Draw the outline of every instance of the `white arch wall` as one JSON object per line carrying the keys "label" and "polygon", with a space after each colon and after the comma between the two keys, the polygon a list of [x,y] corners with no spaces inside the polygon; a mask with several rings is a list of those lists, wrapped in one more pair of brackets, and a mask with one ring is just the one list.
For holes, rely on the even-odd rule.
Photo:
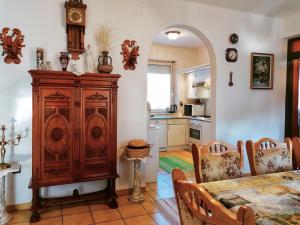
{"label": "white arch wall", "polygon": [[[83,0],[88,6],[86,37],[86,43],[90,43],[96,50],[95,32],[100,23],[109,24],[114,28],[114,40],[111,55],[113,59],[114,72],[123,75],[120,81],[118,104],[118,146],[124,144],[130,138],[146,138],[146,124],[147,120],[146,103],[146,77],[148,54],[153,38],[163,28],[176,24],[182,24],[194,28],[196,32],[201,32],[210,42],[215,52],[215,90],[216,108],[215,112],[216,122],[216,138],[233,143],[238,139],[258,138],[262,136],[268,136],[279,139],[283,139],[285,82],[285,57],[281,52],[281,43],[280,36],[281,24],[279,20],[207,6],[179,0]],[[66,38],[64,20],[63,0],[29,0],[25,1],[13,0],[2,0],[0,4],[0,28],[6,26],[20,28],[25,35],[25,41],[26,47],[23,52],[24,56],[20,65],[5,65],[0,56],[0,102],[5,104],[0,111],[0,122],[10,125],[12,116],[18,121],[14,125],[18,131],[31,126],[31,81],[26,71],[35,67],[35,47],[42,47],[46,49],[46,57],[52,61],[56,69],[60,68],[58,60],[58,53],[66,48]],[[23,167],[21,174],[9,177],[7,204],[29,202],[31,198],[31,192],[27,187],[31,174],[31,132],[14,151],[12,155],[8,154],[8,158],[14,158],[21,162]],[[249,90],[250,52],[258,52],[267,52],[275,54],[275,75],[274,90],[270,91]],[[121,64],[120,43],[126,38],[135,39],[140,47],[140,54],[136,71],[124,71]],[[227,47],[231,47],[228,41],[228,35],[234,32],[239,34],[240,40],[236,47],[239,51],[239,57],[238,62],[233,64],[225,62],[224,53]],[[118,170],[121,177],[117,185],[118,189],[126,188],[131,186],[132,165],[121,158],[118,163]],[[64,186],[46,189],[49,195],[60,195],[71,192],[74,186],[83,191],[94,190],[102,184],[89,183],[84,184]],[[234,72],[234,87],[228,88],[228,75],[230,71]],[[244,171],[249,171],[247,163]],[[119,149],[119,156],[123,152]]]}

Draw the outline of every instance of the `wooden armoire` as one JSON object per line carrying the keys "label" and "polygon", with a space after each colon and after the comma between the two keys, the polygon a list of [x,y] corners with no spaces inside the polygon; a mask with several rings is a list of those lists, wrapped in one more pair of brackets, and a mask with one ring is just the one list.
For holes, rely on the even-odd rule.
{"label": "wooden armoire", "polygon": [[[32,77],[33,105],[32,138],[32,176],[30,186],[33,192],[31,222],[36,222],[40,220],[39,209],[53,205],[60,204],[74,200],[79,201],[86,201],[103,197],[107,198],[110,207],[115,208],[119,207],[116,201],[115,181],[118,176],[116,168],[117,156],[117,98],[118,80],[121,75],[113,74],[100,74],[88,73],[78,76],[70,72],[65,72],[38,70],[29,70]],[[103,180],[107,180],[107,186],[104,190],[88,194],[79,194],[78,190],[73,190],[73,196],[47,199],[40,196],[40,188],[45,187],[89,181]]]}

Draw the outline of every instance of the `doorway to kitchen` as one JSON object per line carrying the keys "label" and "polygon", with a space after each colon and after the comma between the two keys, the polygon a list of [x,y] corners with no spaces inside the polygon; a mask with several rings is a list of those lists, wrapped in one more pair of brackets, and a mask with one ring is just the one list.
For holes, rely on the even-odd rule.
{"label": "doorway to kitchen", "polygon": [[192,156],[190,150],[192,144],[203,144],[215,139],[215,71],[215,57],[213,49],[209,41],[201,32],[194,28],[182,25],[176,25],[164,29],[157,34],[154,39],[150,49],[147,78],[148,123],[148,142],[154,145],[151,150],[151,156],[147,161],[145,171],[145,181],[150,183],[149,189],[155,192],[161,198],[166,196],[170,197],[169,193],[173,193],[172,188],[171,173],[174,168],[181,168],[190,178],[194,177],[194,170]]}

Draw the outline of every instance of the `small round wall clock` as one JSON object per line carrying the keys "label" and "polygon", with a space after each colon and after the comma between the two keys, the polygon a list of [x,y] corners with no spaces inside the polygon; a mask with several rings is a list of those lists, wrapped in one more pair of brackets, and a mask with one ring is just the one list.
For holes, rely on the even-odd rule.
{"label": "small round wall clock", "polygon": [[230,35],[230,41],[233,45],[234,44],[238,43],[239,38],[237,34],[235,33],[234,33]]}
{"label": "small round wall clock", "polygon": [[227,50],[226,48],[225,57],[227,62],[236,62],[238,58],[238,54],[237,49],[233,48],[228,48]]}

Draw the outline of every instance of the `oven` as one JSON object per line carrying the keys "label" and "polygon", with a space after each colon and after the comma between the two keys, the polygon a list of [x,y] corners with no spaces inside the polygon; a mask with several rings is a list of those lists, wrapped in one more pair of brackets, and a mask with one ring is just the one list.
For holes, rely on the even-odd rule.
{"label": "oven", "polygon": [[189,144],[200,144],[202,143],[201,139],[202,141],[201,134],[202,136],[201,125],[201,121],[195,120],[189,120]]}

